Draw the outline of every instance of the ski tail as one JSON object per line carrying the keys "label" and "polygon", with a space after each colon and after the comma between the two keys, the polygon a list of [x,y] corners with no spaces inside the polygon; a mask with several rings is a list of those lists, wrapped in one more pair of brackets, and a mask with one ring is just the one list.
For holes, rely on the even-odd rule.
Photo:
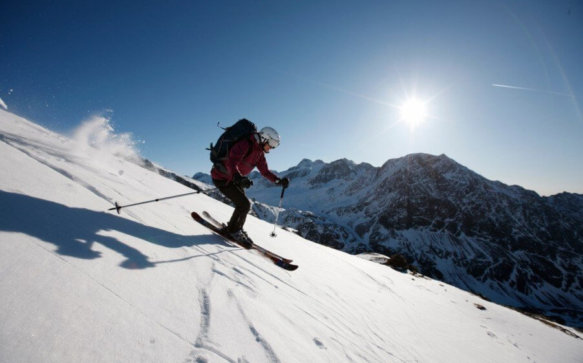
{"label": "ski tail", "polygon": [[225,226],[225,224],[223,223],[221,223],[212,216],[206,211],[203,211],[203,215],[205,219],[206,219],[211,223],[217,228],[221,228]]}

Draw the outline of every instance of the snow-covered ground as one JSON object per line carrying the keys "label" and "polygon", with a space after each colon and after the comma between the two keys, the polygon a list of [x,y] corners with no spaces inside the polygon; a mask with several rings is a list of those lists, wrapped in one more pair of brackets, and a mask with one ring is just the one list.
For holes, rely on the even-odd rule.
{"label": "snow-covered ground", "polygon": [[106,211],[116,201],[126,204],[192,191],[137,164],[129,135],[115,135],[105,119],[94,118],[70,137],[57,134],[0,109],[0,338],[0,362],[389,362],[583,362],[583,341],[580,333],[567,329],[570,334],[442,283],[402,273],[376,263],[306,241],[290,232],[279,230],[276,238],[269,237],[273,226],[249,216],[245,229],[257,243],[291,259],[301,267],[292,273],[281,269],[257,254],[231,246],[190,219],[189,211],[208,211],[222,221],[229,219],[231,208],[202,194],[124,209],[120,215]]}

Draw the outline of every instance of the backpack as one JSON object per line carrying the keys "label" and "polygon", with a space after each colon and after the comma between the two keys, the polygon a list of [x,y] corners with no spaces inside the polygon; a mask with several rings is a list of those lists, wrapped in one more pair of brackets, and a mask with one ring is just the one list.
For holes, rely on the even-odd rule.
{"label": "backpack", "polygon": [[220,166],[222,166],[222,162],[227,159],[231,148],[234,144],[243,139],[248,137],[252,134],[257,133],[257,129],[254,123],[246,119],[241,119],[231,126],[224,129],[225,130],[214,145],[211,143],[209,148],[210,152],[210,159],[213,164]]}

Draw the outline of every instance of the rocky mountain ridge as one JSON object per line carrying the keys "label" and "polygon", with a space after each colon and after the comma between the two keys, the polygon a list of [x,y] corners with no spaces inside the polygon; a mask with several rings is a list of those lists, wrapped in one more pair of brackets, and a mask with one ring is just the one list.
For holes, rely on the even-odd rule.
{"label": "rocky mountain ridge", "polygon": [[[563,193],[546,198],[519,186],[509,186],[497,181],[488,180],[444,155],[414,154],[390,160],[380,167],[343,159],[332,162],[302,160],[298,165],[278,174],[293,180],[284,198],[284,209],[279,216],[279,223],[297,230],[302,236],[329,246],[353,253],[372,252],[404,255],[422,273],[484,296],[496,302],[544,313],[577,327],[583,327],[583,195]],[[254,200],[254,214],[272,222],[279,195],[277,188],[253,172],[254,187],[247,192]],[[205,180],[200,174],[195,179]]]}

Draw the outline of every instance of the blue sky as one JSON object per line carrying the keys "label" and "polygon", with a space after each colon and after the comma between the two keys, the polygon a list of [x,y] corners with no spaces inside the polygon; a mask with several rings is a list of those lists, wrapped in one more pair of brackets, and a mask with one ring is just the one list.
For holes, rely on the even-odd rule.
{"label": "blue sky", "polygon": [[[5,1],[0,4],[0,96],[9,110],[59,132],[69,132],[92,114],[107,114],[117,132],[131,132],[140,144],[142,155],[186,176],[211,169],[206,147],[219,136],[218,122],[225,126],[245,116],[260,126],[274,126],[282,136],[282,145],[267,156],[270,168],[285,170],[305,158],[329,161],[344,158],[380,166],[387,160],[418,152],[445,154],[486,177],[509,184],[517,184],[547,195],[565,191],[583,193],[583,100],[583,2],[574,0],[558,1],[245,1]],[[413,96],[425,104],[427,118],[415,127],[404,121],[399,108]]]}

